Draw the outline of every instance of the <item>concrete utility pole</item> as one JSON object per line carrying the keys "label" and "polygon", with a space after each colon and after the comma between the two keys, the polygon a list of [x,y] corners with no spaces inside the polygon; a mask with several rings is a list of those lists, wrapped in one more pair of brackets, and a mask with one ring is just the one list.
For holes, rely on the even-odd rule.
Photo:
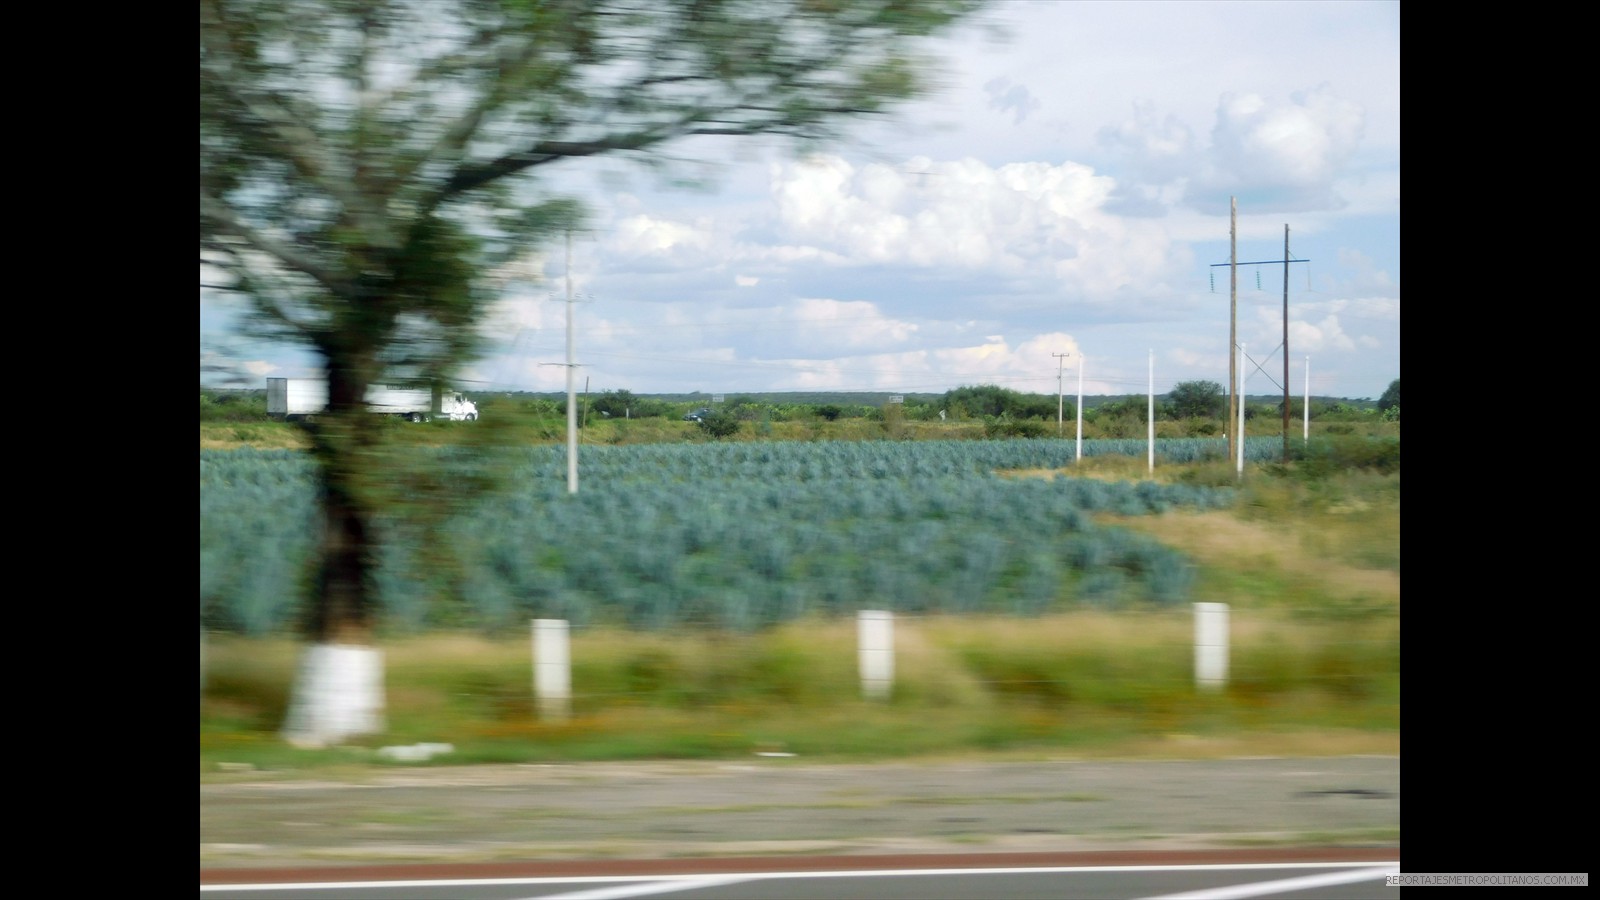
{"label": "concrete utility pole", "polygon": [[575,320],[571,268],[571,233],[569,229],[566,234],[565,247],[566,270],[565,274],[566,288],[567,406],[568,494],[575,495],[578,490],[577,442],[577,426],[575,396]]}
{"label": "concrete utility pole", "polygon": [[1082,456],[1083,424],[1083,356],[1080,352],[1078,356],[1078,383],[1076,413],[1076,445],[1075,460],[1081,460]]}
{"label": "concrete utility pole", "polygon": [[1310,384],[1309,379],[1309,371],[1310,361],[1308,355],[1305,361],[1304,396],[1303,423],[1303,443],[1308,443],[1309,439]]}
{"label": "concrete utility pole", "polygon": [[1153,349],[1150,349],[1149,356],[1147,426],[1148,464],[1149,470],[1153,473],[1154,465],[1155,415],[1153,369]]}
{"label": "concrete utility pole", "polygon": [[1065,353],[1052,353],[1054,357],[1058,358],[1058,438],[1064,436],[1064,388],[1063,384],[1064,366],[1064,359],[1072,354]]}
{"label": "concrete utility pole", "polygon": [[[1244,435],[1245,431],[1245,403],[1239,403],[1237,410],[1237,463],[1236,476],[1242,477],[1244,467],[1245,445]],[[1238,347],[1237,364],[1242,374],[1244,365],[1245,349],[1242,344]],[[1244,384],[1241,378],[1241,389]]]}
{"label": "concrete utility pole", "polygon": [[[575,373],[578,365],[575,359],[575,301],[572,280],[571,230],[565,234],[566,286],[566,362],[567,376],[566,380],[568,491],[569,495],[575,495],[578,490],[578,464],[577,447],[578,439]],[[562,365],[557,363],[543,363],[540,365]]]}

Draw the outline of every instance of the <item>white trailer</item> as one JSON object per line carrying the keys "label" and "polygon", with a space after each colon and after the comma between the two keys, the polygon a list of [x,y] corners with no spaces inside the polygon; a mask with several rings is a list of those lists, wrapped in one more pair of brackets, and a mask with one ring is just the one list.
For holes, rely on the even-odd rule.
{"label": "white trailer", "polygon": [[[429,389],[398,388],[375,384],[367,392],[367,403],[370,410],[379,414],[395,416],[416,422],[425,422],[437,416],[452,421],[474,421],[479,417],[476,405],[459,392],[449,391],[442,393],[439,410],[433,410],[432,393]],[[325,380],[312,378],[267,378],[267,413],[272,416],[292,420],[312,417],[323,412],[327,404],[327,386]]]}

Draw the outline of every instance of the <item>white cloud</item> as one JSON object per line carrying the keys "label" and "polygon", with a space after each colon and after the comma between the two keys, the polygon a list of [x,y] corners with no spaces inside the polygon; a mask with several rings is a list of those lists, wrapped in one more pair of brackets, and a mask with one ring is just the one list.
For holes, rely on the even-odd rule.
{"label": "white cloud", "polygon": [[1288,103],[1272,101],[1254,92],[1227,93],[1219,101],[1207,168],[1191,183],[1190,202],[1214,205],[1222,195],[1246,196],[1258,209],[1295,210],[1338,208],[1344,201],[1333,192],[1333,184],[1357,150],[1364,130],[1365,115],[1361,105],[1336,95],[1329,86],[1325,85],[1292,95]]}
{"label": "white cloud", "polygon": [[1102,293],[1135,281],[1170,277],[1177,261],[1166,234],[1158,228],[1119,218],[1104,209],[1115,182],[1078,163],[1016,163],[993,167],[973,158],[942,162],[916,156],[901,166],[873,164],[858,167],[838,156],[827,155],[771,168],[777,224],[790,260],[807,256],[853,265],[898,265],[934,269],[993,269],[1013,276],[1054,278],[1086,294]]}
{"label": "white cloud", "polygon": [[625,218],[617,222],[609,237],[610,249],[620,254],[647,257],[675,256],[692,258],[710,247],[712,240],[707,222],[688,224],[641,214]]}

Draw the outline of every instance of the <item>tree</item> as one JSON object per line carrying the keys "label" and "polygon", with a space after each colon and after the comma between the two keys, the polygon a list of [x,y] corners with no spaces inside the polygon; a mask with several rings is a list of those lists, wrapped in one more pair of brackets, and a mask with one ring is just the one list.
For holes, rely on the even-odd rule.
{"label": "tree", "polygon": [[310,646],[296,682],[285,735],[296,743],[321,745],[382,728],[381,659],[370,645],[377,614],[375,526],[386,502],[383,434],[362,404],[369,385],[386,382],[444,383],[480,347],[479,319],[494,295],[495,278],[532,245],[578,222],[578,204],[541,190],[535,177],[569,160],[614,153],[648,160],[669,143],[695,135],[781,135],[806,143],[834,137],[842,120],[883,111],[920,92],[926,65],[914,55],[917,43],[973,13],[975,0],[200,0],[200,246],[202,263],[225,273],[224,283],[247,305],[258,334],[300,342],[320,357],[328,383],[328,411],[309,427],[323,526],[304,628]]}
{"label": "tree", "polygon": [[1387,388],[1378,401],[1377,408],[1387,418],[1393,420],[1399,420],[1400,396],[1400,379],[1396,378]]}
{"label": "tree", "polygon": [[1058,397],[1033,394],[1023,394],[1017,391],[993,385],[962,386],[947,392],[940,400],[941,407],[972,417],[993,417],[1005,415],[1015,419],[1036,418],[1054,420],[1058,412]]}
{"label": "tree", "polygon": [[1216,418],[1224,415],[1226,400],[1221,384],[1211,381],[1198,380],[1182,382],[1175,385],[1167,395],[1167,404],[1175,418]]}
{"label": "tree", "polygon": [[716,438],[728,437],[738,433],[741,419],[733,412],[727,409],[715,409],[696,421],[702,431]]}
{"label": "tree", "polygon": [[624,390],[607,391],[598,397],[592,404],[594,411],[608,417],[615,418],[627,418],[635,415],[637,401],[630,391]]}

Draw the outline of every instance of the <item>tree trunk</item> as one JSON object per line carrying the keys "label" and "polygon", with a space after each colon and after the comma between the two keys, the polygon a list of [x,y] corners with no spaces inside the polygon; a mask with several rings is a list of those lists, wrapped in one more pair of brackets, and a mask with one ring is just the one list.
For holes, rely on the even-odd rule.
{"label": "tree trunk", "polygon": [[384,695],[381,652],[371,645],[377,596],[374,578],[377,548],[373,536],[373,512],[361,480],[377,475],[366,471],[375,437],[373,415],[366,410],[365,399],[370,379],[362,376],[357,366],[338,364],[330,354],[328,409],[312,427],[313,454],[318,464],[323,522],[315,574],[303,627],[309,643],[297,671],[283,736],[296,746],[322,747],[383,730]]}

